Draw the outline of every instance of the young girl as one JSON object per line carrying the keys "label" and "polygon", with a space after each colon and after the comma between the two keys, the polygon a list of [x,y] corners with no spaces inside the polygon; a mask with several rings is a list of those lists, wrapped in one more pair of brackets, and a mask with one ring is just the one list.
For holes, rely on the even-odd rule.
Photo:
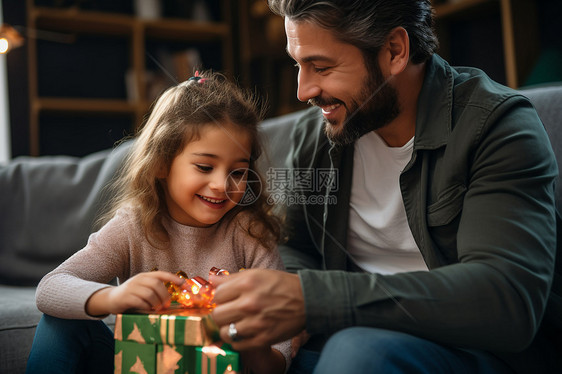
{"label": "young girl", "polygon": [[[170,295],[164,284],[169,281],[181,286],[183,279],[172,273],[182,269],[190,277],[207,274],[213,266],[235,272],[242,268],[282,268],[280,257],[274,249],[280,234],[279,222],[271,212],[259,183],[248,183],[249,174],[256,175],[255,163],[261,151],[258,136],[259,114],[254,100],[219,74],[205,73],[169,89],[157,100],[147,121],[134,142],[116,187],[117,194],[104,226],[90,237],[86,246],[44,277],[38,286],[36,297],[37,305],[44,315],[38,326],[27,368],[27,373],[72,372],[113,372],[113,334],[100,319],[110,314],[122,313],[131,309],[147,309],[160,310],[169,304]],[[289,361],[291,344],[287,342],[251,352],[242,352],[244,366],[257,373],[283,372]],[[107,285],[116,276],[120,286]],[[241,200],[245,192],[253,198]]]}

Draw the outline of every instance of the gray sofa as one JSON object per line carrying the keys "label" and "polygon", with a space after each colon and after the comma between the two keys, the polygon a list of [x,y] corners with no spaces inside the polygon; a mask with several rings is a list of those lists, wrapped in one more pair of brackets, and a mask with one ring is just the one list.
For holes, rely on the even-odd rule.
{"label": "gray sofa", "polygon": [[[18,158],[0,168],[0,373],[18,374],[24,372],[27,358],[41,313],[36,309],[34,297],[36,284],[44,275],[85,244],[91,230],[93,219],[107,197],[103,189],[114,175],[128,147],[127,142],[111,151],[104,151],[82,158],[63,157]],[[524,92],[534,103],[549,133],[560,165],[562,165],[562,86],[531,89]],[[267,138],[268,152],[264,167],[281,166],[285,155],[284,147],[289,130],[299,113],[295,113],[265,121],[263,128]],[[557,190],[558,203],[562,202],[562,187]]]}

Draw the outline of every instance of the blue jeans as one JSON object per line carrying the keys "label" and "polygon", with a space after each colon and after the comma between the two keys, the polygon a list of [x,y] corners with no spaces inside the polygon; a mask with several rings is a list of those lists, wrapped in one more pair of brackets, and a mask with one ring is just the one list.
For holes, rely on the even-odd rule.
{"label": "blue jeans", "polygon": [[511,369],[497,358],[486,352],[474,350],[468,350],[446,347],[428,340],[404,333],[382,329],[363,327],[353,327],[338,332],[329,339],[320,353],[304,350],[300,351],[293,361],[289,374],[322,373],[379,373],[390,374],[399,373],[464,374],[497,374],[512,373]]}
{"label": "blue jeans", "polygon": [[77,320],[61,319],[44,314],[37,327],[34,340],[28,360],[26,374],[32,374],[39,373],[43,374],[60,373],[113,373],[114,353],[114,342],[113,333],[103,321],[97,320]]}

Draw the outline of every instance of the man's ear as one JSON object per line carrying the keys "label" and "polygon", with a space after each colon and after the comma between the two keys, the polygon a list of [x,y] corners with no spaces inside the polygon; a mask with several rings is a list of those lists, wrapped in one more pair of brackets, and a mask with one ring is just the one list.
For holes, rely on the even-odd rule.
{"label": "man's ear", "polygon": [[398,75],[405,69],[409,61],[409,37],[407,31],[402,27],[395,27],[389,34],[385,47],[388,51],[387,56],[388,60],[387,61],[390,75]]}

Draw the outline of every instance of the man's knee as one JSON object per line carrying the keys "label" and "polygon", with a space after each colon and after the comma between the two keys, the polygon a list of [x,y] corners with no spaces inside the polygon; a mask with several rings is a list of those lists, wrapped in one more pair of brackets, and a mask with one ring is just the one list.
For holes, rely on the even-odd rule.
{"label": "man's knee", "polygon": [[329,339],[322,351],[318,365],[316,369],[318,373],[341,372],[407,372],[409,366],[418,364],[420,359],[419,355],[424,355],[422,345],[419,338],[404,333],[381,329],[362,327],[352,327],[338,332]]}

